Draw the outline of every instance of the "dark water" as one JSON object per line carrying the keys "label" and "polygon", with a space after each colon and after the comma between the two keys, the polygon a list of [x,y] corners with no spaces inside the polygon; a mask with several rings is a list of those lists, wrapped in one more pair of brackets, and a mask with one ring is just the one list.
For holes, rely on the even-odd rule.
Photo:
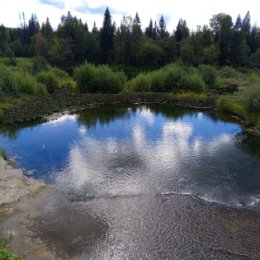
{"label": "dark water", "polygon": [[142,106],[132,107],[111,106],[88,109],[50,122],[17,128],[1,129],[0,144],[9,154],[15,156],[20,166],[27,170],[33,170],[32,177],[40,179],[55,185],[60,195],[47,205],[42,216],[36,219],[33,228],[36,234],[49,244],[61,259],[248,259],[260,259],[260,220],[259,216],[260,188],[260,141],[255,137],[246,134],[238,124],[220,114],[205,112],[178,110],[170,106]]}

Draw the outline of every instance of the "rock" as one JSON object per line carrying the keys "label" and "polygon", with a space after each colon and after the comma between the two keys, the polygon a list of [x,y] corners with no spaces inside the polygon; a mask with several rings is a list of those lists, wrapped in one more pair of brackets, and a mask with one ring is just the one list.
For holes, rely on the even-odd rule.
{"label": "rock", "polygon": [[2,159],[0,159],[0,206],[6,204],[14,203],[14,202],[18,201],[24,197],[29,195],[33,193],[46,186],[45,184],[40,182],[33,179],[28,178],[24,176],[22,170],[13,168],[9,166],[9,168],[7,162]]}

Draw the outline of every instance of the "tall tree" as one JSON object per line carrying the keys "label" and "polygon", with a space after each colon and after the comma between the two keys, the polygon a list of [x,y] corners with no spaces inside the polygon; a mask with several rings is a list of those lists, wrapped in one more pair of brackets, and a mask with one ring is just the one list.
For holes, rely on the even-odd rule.
{"label": "tall tree", "polygon": [[51,25],[48,16],[45,23],[42,23],[41,31],[44,37],[48,38],[46,39],[51,39],[53,35],[53,29]]}
{"label": "tall tree", "polygon": [[167,32],[166,27],[166,23],[164,19],[163,14],[160,18],[159,23],[159,33],[161,38],[164,38],[166,35],[166,30]]}
{"label": "tall tree", "polygon": [[38,20],[36,15],[34,14],[33,13],[29,21],[28,28],[29,39],[31,40],[32,37],[39,32],[40,28]]}
{"label": "tall tree", "polygon": [[183,40],[187,39],[189,36],[189,29],[188,29],[186,21],[182,19],[180,19],[177,25],[177,27],[174,33],[175,41],[176,39],[177,52],[178,56],[180,53],[181,45]]}
{"label": "tall tree", "polygon": [[149,24],[149,25],[145,30],[145,36],[149,38],[152,38],[153,36],[153,22],[151,18]]}
{"label": "tall tree", "polygon": [[102,26],[101,33],[100,43],[102,55],[102,62],[106,64],[111,64],[113,61],[113,42],[114,30],[112,25],[111,16],[109,9],[110,8],[106,8],[104,15],[103,28]]}
{"label": "tall tree", "polygon": [[232,29],[232,25],[233,25],[231,16],[226,14],[220,13],[221,14],[214,15],[212,19],[210,20],[210,24],[213,31],[215,37],[215,41],[218,46],[219,50],[219,64],[222,65],[230,65],[231,61],[231,47]]}

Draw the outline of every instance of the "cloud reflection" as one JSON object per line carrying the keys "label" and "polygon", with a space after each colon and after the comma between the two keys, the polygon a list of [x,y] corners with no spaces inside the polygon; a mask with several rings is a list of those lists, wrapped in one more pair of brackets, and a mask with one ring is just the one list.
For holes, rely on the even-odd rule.
{"label": "cloud reflection", "polygon": [[[74,144],[70,151],[69,158],[69,165],[57,179],[58,186],[80,193],[83,197],[89,195],[97,197],[108,196],[130,196],[144,194],[186,193],[208,197],[214,200],[223,199],[223,193],[227,198],[239,196],[241,187],[236,183],[240,173],[234,170],[232,165],[224,160],[228,153],[230,158],[234,155],[229,153],[234,147],[232,140],[232,135],[225,133],[214,135],[210,138],[204,136],[196,131],[193,123],[181,119],[173,121],[168,118],[157,122],[152,112],[147,108],[138,109],[135,117],[134,124],[127,129],[127,137],[121,138],[102,135],[90,135],[80,126],[79,131],[82,135],[79,143]],[[122,131],[120,124],[116,130]],[[197,117],[202,120],[203,113]],[[152,134],[156,126],[156,135]],[[224,157],[222,162],[217,161]],[[95,127],[95,131],[101,131]],[[108,126],[114,124],[110,122]]]}

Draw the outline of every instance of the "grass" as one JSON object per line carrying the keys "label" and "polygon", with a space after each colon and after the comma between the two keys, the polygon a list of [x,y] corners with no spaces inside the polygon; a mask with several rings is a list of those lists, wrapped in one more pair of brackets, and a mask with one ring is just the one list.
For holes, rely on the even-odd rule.
{"label": "grass", "polygon": [[249,126],[255,126],[258,131],[260,131],[260,78],[259,74],[255,73],[248,73],[248,75],[244,75],[238,78],[234,78],[222,79],[231,82],[239,82],[240,90],[236,93],[231,95],[219,96],[217,103],[217,108],[222,111],[232,114],[239,117],[244,120],[245,123]]}

